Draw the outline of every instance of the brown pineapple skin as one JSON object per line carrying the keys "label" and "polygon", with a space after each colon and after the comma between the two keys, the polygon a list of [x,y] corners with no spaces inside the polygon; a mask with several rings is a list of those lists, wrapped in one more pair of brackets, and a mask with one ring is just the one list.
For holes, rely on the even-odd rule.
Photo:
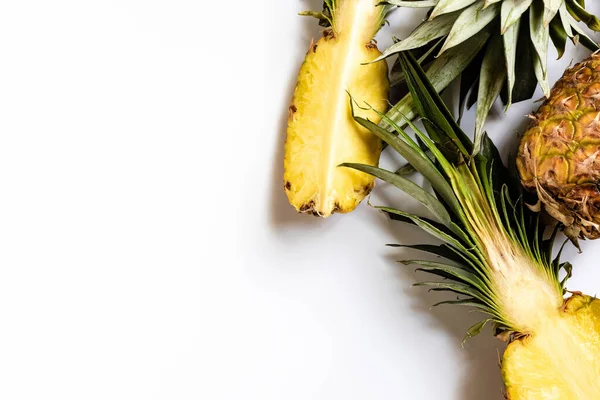
{"label": "brown pineapple skin", "polygon": [[524,187],[532,191],[536,191],[547,212],[564,225],[569,236],[596,240],[600,234],[600,54],[594,53],[591,57],[567,70],[551,91],[550,96],[532,117],[531,123],[521,140],[517,160],[517,167]]}

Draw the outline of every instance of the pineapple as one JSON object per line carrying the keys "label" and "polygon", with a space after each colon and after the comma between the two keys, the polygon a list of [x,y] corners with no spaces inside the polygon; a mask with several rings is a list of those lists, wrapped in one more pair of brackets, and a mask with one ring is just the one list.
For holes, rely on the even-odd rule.
{"label": "pineapple", "polygon": [[[484,135],[480,151],[473,157],[473,144],[456,123],[417,61],[409,54],[401,53],[399,60],[418,113],[423,119],[427,134],[408,122],[417,137],[417,142],[390,119],[380,114],[395,130],[395,134],[360,116],[355,116],[356,121],[379,137],[413,165],[435,190],[432,194],[400,174],[363,164],[346,163],[341,166],[368,173],[393,185],[421,202],[436,219],[429,219],[388,207],[376,207],[395,220],[416,225],[442,241],[442,245],[412,245],[406,246],[440,256],[436,261],[406,260],[401,262],[445,279],[418,283],[435,291],[447,291],[456,294],[459,298],[438,303],[470,306],[488,316],[468,330],[466,339],[480,333],[487,323],[491,323],[496,337],[509,342],[503,357],[501,366],[507,399],[516,400],[581,400],[600,399],[600,300],[578,293],[568,292],[565,286],[572,269],[569,263],[559,261],[560,255],[553,259],[552,245],[558,230],[554,228],[549,238],[545,237],[539,214],[524,206],[518,182],[513,185],[494,144]],[[491,387],[490,396],[496,391]]]}
{"label": "pineapple", "polygon": [[[357,171],[335,168],[341,162],[350,160],[371,165],[377,165],[382,148],[381,140],[352,120],[348,92],[380,109],[387,108],[389,85],[387,62],[370,63],[381,55],[373,39],[382,24],[389,7],[377,6],[379,0],[327,0],[324,13],[306,13],[328,22],[329,27],[323,31],[323,37],[311,45],[301,67],[289,112],[284,163],[284,187],[290,203],[298,211],[328,218],[333,212],[346,213],[354,210],[371,190],[375,180],[369,175]],[[359,115],[378,120],[378,114],[367,110],[358,110]]]}
{"label": "pineapple", "polygon": [[[405,39],[398,42],[383,52],[382,58],[389,57],[399,52],[409,50],[423,55],[421,61],[427,71],[428,76],[438,93],[460,76],[460,111],[477,103],[475,133],[475,151],[479,150],[484,131],[484,123],[495,100],[500,96],[508,108],[511,104],[532,98],[539,81],[545,96],[549,94],[547,59],[549,40],[556,46],[559,57],[563,55],[568,38],[593,50],[598,50],[598,45],[586,35],[581,26],[585,23],[591,30],[600,31],[600,21],[587,11],[583,0],[424,0],[406,1],[388,0],[383,2],[402,7],[428,8],[427,20],[422,23]],[[404,118],[414,118],[412,99],[406,95],[386,115],[400,126],[404,123]],[[401,72],[393,69],[392,84],[403,82]],[[383,120],[381,126],[391,130],[391,125]]]}
{"label": "pineapple", "polygon": [[562,78],[554,86],[548,99],[532,117],[532,122],[522,138],[517,159],[517,164],[523,184],[526,188],[536,191],[547,212],[566,227],[565,231],[574,241],[578,237],[592,239],[600,238],[600,160],[598,156],[600,152],[600,54],[594,53],[591,57],[566,71]]}
{"label": "pineapple", "polygon": [[513,400],[524,399],[532,400],[543,399],[579,400],[600,398],[600,300],[579,294],[575,294],[566,301],[559,311],[546,320],[534,334],[515,340],[507,347],[503,357],[502,370],[508,398]]}

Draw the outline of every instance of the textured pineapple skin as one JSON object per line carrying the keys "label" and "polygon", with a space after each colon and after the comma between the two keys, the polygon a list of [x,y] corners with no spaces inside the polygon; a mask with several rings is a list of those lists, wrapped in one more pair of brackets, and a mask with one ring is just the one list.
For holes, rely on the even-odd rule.
{"label": "textured pineapple skin", "polygon": [[532,117],[532,122],[522,138],[517,159],[517,165],[524,187],[537,192],[547,212],[567,227],[567,233],[571,232],[571,236],[592,239],[600,237],[600,88],[600,54],[596,54],[566,71],[562,78],[554,86],[548,99]]}
{"label": "textured pineapple skin", "polygon": [[[367,103],[380,112],[386,112],[389,87],[388,68],[385,61],[369,64],[362,64],[373,60],[381,54],[373,43],[353,43],[337,37],[332,30],[326,30],[322,38],[316,43],[311,45],[301,68],[289,112],[284,163],[284,188],[290,203],[298,211],[328,218],[334,212],[343,213],[352,212],[374,187],[374,177],[361,172],[337,166],[345,161],[377,166],[382,148],[382,142],[369,131],[356,123],[352,117],[349,94],[361,105]],[[354,113],[379,124],[380,118],[373,110],[364,110],[355,106]],[[347,54],[353,55],[348,63]]]}
{"label": "textured pineapple skin", "polygon": [[546,327],[532,335],[515,340],[508,345],[502,360],[502,372],[506,388],[507,398],[511,400],[585,400],[600,399],[600,300],[587,296],[576,294],[567,300],[563,308],[559,310],[557,316],[549,317]]}

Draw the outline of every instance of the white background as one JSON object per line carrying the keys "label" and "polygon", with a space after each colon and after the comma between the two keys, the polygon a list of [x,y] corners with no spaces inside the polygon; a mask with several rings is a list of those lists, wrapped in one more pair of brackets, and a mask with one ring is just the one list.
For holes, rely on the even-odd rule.
{"label": "white background", "polygon": [[[413,243],[430,240],[414,229],[391,222],[364,204],[353,214],[322,220],[294,213],[282,191],[282,153],[287,109],[298,69],[311,38],[319,35],[316,22],[296,16],[299,10],[319,8],[321,1],[203,2],[195,0],[7,1],[0,2],[0,399],[33,399],[178,399],[343,400],[362,399],[502,399],[496,351],[503,346],[487,332],[460,348],[460,340],[478,316],[456,308],[427,309],[440,298],[410,285],[422,277],[393,262],[409,255],[383,246],[390,242]],[[518,104],[503,118],[500,105],[495,106],[487,128],[504,153],[513,148],[533,102]],[[600,286],[600,244],[587,242],[582,256],[569,249],[567,255],[577,266],[570,288],[595,294]],[[419,23],[419,14],[401,10],[379,37],[382,48],[389,44],[392,32],[401,38]],[[407,198],[379,184],[374,200],[419,211]],[[571,48],[560,62],[550,61],[553,82],[571,60],[579,60],[589,53]],[[470,132],[473,124],[471,112],[463,125]]]}

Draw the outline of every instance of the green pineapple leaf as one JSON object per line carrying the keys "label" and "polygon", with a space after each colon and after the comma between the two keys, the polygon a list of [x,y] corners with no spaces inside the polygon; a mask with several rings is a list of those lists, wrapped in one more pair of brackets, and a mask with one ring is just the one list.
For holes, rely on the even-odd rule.
{"label": "green pineapple leaf", "polygon": [[[472,62],[483,47],[490,36],[489,30],[485,30],[462,44],[451,49],[435,59],[427,71],[427,76],[434,86],[435,90],[439,92],[461,75],[465,68]],[[380,121],[380,127],[390,130],[394,129],[388,121],[394,121],[397,125],[401,126],[405,125],[407,120],[413,120],[416,116],[416,106],[410,93],[396,104],[385,114],[389,119]]]}
{"label": "green pineapple leaf", "polygon": [[577,20],[585,23],[591,30],[596,31],[600,31],[600,20],[594,15],[590,13],[581,5],[575,1],[571,0],[566,0],[566,6],[572,15],[576,16]]}
{"label": "green pineapple leaf", "polygon": [[514,24],[519,21],[522,15],[528,10],[531,5],[533,0],[503,0],[501,7],[501,33],[503,34]]}
{"label": "green pineapple leaf", "polygon": [[[428,14],[428,20],[424,22],[405,39],[384,50],[385,58],[409,48],[419,52],[431,50],[435,41],[445,40],[437,58],[427,69],[427,76],[438,93],[448,87],[453,80],[460,79],[459,121],[465,106],[469,108],[475,103],[484,103],[478,106],[478,120],[476,126],[476,143],[481,140],[484,125],[491,104],[500,96],[507,110],[512,104],[531,98],[539,84],[545,96],[549,95],[550,90],[547,65],[548,47],[551,41],[561,58],[566,50],[566,38],[570,38],[574,44],[581,44],[593,51],[600,49],[596,42],[582,29],[581,25],[586,24],[591,30],[600,30],[600,19],[585,9],[585,2],[577,0],[439,0],[432,5]],[[497,82],[497,74],[480,75],[487,70],[481,67],[481,53],[497,42],[499,36],[503,38],[501,51],[505,58],[506,72],[503,83]],[[386,114],[401,127],[405,125],[404,117],[413,119],[420,113],[410,93],[397,102]],[[463,57],[452,62],[451,68],[432,70],[439,58],[456,48],[461,48],[452,58]],[[469,41],[480,37],[486,30],[489,35],[479,46],[462,46]],[[429,29],[439,20],[444,29],[437,31]],[[385,129],[392,129],[388,122],[382,121],[379,125]],[[389,5],[407,6],[402,2],[388,2]],[[448,32],[449,19],[455,20]],[[472,90],[476,83],[481,90]],[[500,65],[495,65],[496,70],[500,72]],[[422,0],[414,2],[423,6]],[[473,150],[476,154],[479,148],[475,146]]]}
{"label": "green pineapple leaf", "polygon": [[428,253],[454,262],[459,264],[465,261],[463,257],[457,253],[450,247],[446,244],[439,245],[419,244],[414,245],[394,244],[388,244],[389,247],[406,248],[419,251]]}
{"label": "green pineapple leaf", "polygon": [[442,203],[431,194],[418,185],[411,181],[392,172],[368,165],[352,163],[345,163],[340,166],[348,167],[370,174],[398,188],[418,201],[422,204],[442,223],[448,228],[453,229],[452,221],[450,215]]}
{"label": "green pineapple leaf", "polygon": [[405,265],[418,265],[417,271],[418,270],[434,274],[443,273],[442,277],[446,277],[449,275],[456,280],[476,288],[482,293],[488,296],[489,300],[493,299],[493,294],[488,288],[489,282],[484,283],[477,275],[469,271],[469,268],[460,267],[462,266],[422,260],[402,260],[401,263]]}
{"label": "green pineapple leaf", "polygon": [[545,80],[547,75],[547,63],[546,65],[549,39],[549,30],[548,26],[543,24],[544,6],[538,2],[534,2],[531,7],[530,14],[530,29],[531,39],[539,59],[541,70]]}
{"label": "green pineapple leaf", "polygon": [[461,344],[464,348],[464,344],[470,339],[480,334],[486,325],[487,323],[493,321],[490,319],[486,319],[482,321],[475,324],[468,329],[466,334]]}
{"label": "green pineapple leaf", "polygon": [[437,17],[437,16],[460,10],[467,7],[479,0],[440,0],[437,5],[433,9],[431,15],[429,19],[431,20]]}
{"label": "green pineapple leaf", "polygon": [[398,42],[383,51],[382,55],[374,60],[373,62],[377,62],[399,52],[413,49],[421,47],[433,41],[449,34],[454,24],[460,13],[453,13],[441,16],[432,21],[425,21],[406,39]]}
{"label": "green pineapple leaf", "polygon": [[506,109],[508,109],[512,103],[512,96],[516,79],[516,67],[517,51],[520,23],[520,19],[506,29],[503,35],[504,52],[506,65],[508,99]]}
{"label": "green pineapple leaf", "polygon": [[498,36],[494,36],[487,49],[481,67],[476,115],[476,124],[474,144],[474,152],[477,153],[481,146],[484,125],[491,107],[498,96],[504,84],[507,74],[506,65],[504,59],[504,55],[502,51],[503,45],[502,37]]}
{"label": "green pineapple leaf", "polygon": [[415,8],[426,8],[433,7],[437,4],[438,0],[414,0],[410,1],[402,0],[387,0],[379,3],[379,4],[384,5],[391,5],[400,7]]}
{"label": "green pineapple leaf", "polygon": [[484,9],[482,3],[475,3],[460,13],[459,17],[456,20],[439,54],[463,42],[477,34],[493,21],[500,12],[500,7],[497,3]]}
{"label": "green pineapple leaf", "polygon": [[[410,71],[410,73],[406,73],[409,90],[413,93],[419,93],[419,96],[414,97],[414,101],[416,108],[420,115],[426,115],[431,124],[425,124],[430,128],[431,132],[438,131],[433,134],[432,138],[440,148],[445,149],[446,153],[455,152],[455,155],[469,156],[473,149],[473,145],[468,138],[456,123],[451,114],[431,84],[423,70],[419,66],[411,55],[407,53],[400,53],[399,60],[405,71]],[[437,129],[431,129],[435,126]]]}
{"label": "green pineapple leaf", "polygon": [[564,54],[566,47],[567,38],[568,36],[563,24],[561,22],[561,17],[557,18],[554,18],[550,24],[550,38],[554,45],[557,50],[559,60]]}
{"label": "green pineapple leaf", "polygon": [[495,312],[477,299],[473,298],[463,298],[465,299],[451,300],[441,301],[436,303],[431,306],[431,308],[437,307],[443,305],[450,305],[467,306],[478,309],[478,310],[488,314],[492,314]]}

